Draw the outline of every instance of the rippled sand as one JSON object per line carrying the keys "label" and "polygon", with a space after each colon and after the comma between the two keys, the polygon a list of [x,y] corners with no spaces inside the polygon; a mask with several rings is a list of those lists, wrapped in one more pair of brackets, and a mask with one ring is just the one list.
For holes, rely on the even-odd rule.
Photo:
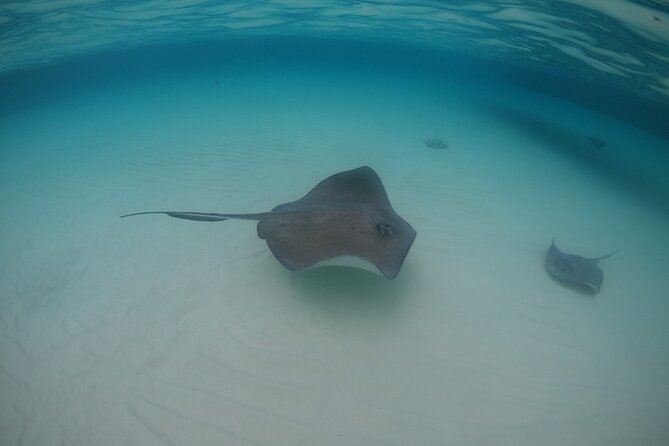
{"label": "rippled sand", "polygon": [[[660,206],[669,189],[663,167],[669,165],[667,142],[573,106],[510,87],[345,72],[284,70],[233,74],[199,73],[94,91],[34,107],[0,119],[0,189],[4,198],[0,218],[0,441],[3,445],[236,444],[281,445],[466,444],[531,445],[600,444],[666,444],[669,412],[668,356],[669,214]],[[197,223],[156,216],[120,220],[118,215],[145,210],[257,212],[299,197],[332,172],[369,165],[380,174],[394,207],[419,233],[396,281],[356,270],[331,267],[293,274],[279,266],[250,222]],[[554,236],[563,250],[593,257],[621,250],[603,264],[605,283],[597,297],[580,294],[553,282],[543,269],[544,253]],[[449,145],[448,150],[430,150],[422,141],[436,131]],[[564,137],[547,136],[532,122],[545,123]],[[608,141],[603,149],[587,144],[588,135]]]}

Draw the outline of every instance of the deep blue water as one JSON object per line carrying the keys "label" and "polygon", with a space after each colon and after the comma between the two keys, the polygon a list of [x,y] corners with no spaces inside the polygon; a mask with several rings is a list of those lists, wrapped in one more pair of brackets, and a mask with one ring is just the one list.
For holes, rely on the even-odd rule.
{"label": "deep blue water", "polygon": [[596,73],[586,76],[577,76],[564,70],[557,60],[543,66],[534,64],[525,67],[518,61],[511,60],[487,59],[476,53],[458,52],[393,41],[388,42],[342,39],[338,37],[309,39],[304,37],[262,37],[235,38],[229,41],[178,43],[123,48],[96,53],[67,57],[64,62],[26,68],[3,74],[0,86],[0,112],[9,112],[32,103],[61,98],[88,88],[100,88],[111,83],[131,79],[159,77],[160,73],[190,70],[210,70],[213,76],[234,66],[254,66],[259,69],[275,65],[344,67],[349,65],[356,69],[400,72],[422,76],[446,76],[468,81],[478,78],[501,83],[510,82],[561,98],[630,123],[665,138],[669,138],[669,106],[665,97],[646,97],[647,90],[637,89],[634,84],[626,85],[612,82],[606,77],[598,78]]}

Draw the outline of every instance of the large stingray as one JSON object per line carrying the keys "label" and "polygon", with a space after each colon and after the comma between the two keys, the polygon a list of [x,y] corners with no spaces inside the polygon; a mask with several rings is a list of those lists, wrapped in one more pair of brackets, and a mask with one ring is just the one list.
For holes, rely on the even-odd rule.
{"label": "large stingray", "polygon": [[546,268],[550,275],[562,282],[591,291],[594,294],[598,293],[603,281],[603,273],[597,263],[612,256],[616,251],[601,257],[595,258],[586,258],[573,254],[566,254],[562,252],[557,248],[553,239],[552,243],[547,252],[546,259]]}
{"label": "large stingray", "polygon": [[141,212],[122,216],[162,213],[173,217],[192,220],[213,222],[230,219],[258,220],[257,233],[261,239],[265,239],[271,251],[279,262],[290,271],[302,270],[331,259],[351,256],[370,262],[388,279],[395,279],[416,236],[416,232],[407,222],[394,212],[380,178],[373,169],[365,166],[356,169],[335,174],[322,181],[301,199],[276,206],[270,212],[247,214],[231,214],[167,211]]}

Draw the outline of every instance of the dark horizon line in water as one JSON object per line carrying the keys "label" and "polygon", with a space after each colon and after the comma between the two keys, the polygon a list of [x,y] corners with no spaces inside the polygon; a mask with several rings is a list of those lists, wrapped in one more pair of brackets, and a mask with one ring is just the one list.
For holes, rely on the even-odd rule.
{"label": "dark horizon line in water", "polygon": [[374,73],[397,73],[418,78],[444,76],[464,82],[498,82],[516,84],[584,107],[615,118],[669,140],[669,105],[635,95],[631,92],[595,80],[589,81],[567,77],[547,69],[542,71],[508,62],[483,59],[470,54],[458,53],[410,43],[370,41],[282,36],[257,36],[218,41],[174,43],[109,50],[73,56],[56,62],[0,74],[0,116],[13,113],[24,108],[65,98],[91,89],[102,88],[115,83],[158,76],[166,71],[229,70],[231,66],[258,68],[283,65],[366,69]]}

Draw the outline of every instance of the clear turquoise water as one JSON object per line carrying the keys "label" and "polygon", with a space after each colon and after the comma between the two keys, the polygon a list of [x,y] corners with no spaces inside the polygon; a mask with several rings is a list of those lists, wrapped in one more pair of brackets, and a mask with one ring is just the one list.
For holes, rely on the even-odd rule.
{"label": "clear turquoise water", "polygon": [[[0,4],[0,253],[0,444],[264,444],[664,445],[668,443],[669,299],[669,213],[668,12],[664,2],[583,1],[556,2],[90,2],[21,2]],[[249,222],[198,223],[158,217],[119,220],[119,214],[167,208],[209,212],[259,212],[300,197],[328,174],[369,164],[380,174],[395,210],[417,229],[417,238],[398,277],[393,282],[360,270],[330,267],[295,273],[281,268]],[[605,283],[594,297],[554,282],[544,270],[544,254],[554,236],[562,249],[592,258],[620,250],[601,264]],[[422,142],[436,133],[450,144],[447,150],[431,150]]]}

